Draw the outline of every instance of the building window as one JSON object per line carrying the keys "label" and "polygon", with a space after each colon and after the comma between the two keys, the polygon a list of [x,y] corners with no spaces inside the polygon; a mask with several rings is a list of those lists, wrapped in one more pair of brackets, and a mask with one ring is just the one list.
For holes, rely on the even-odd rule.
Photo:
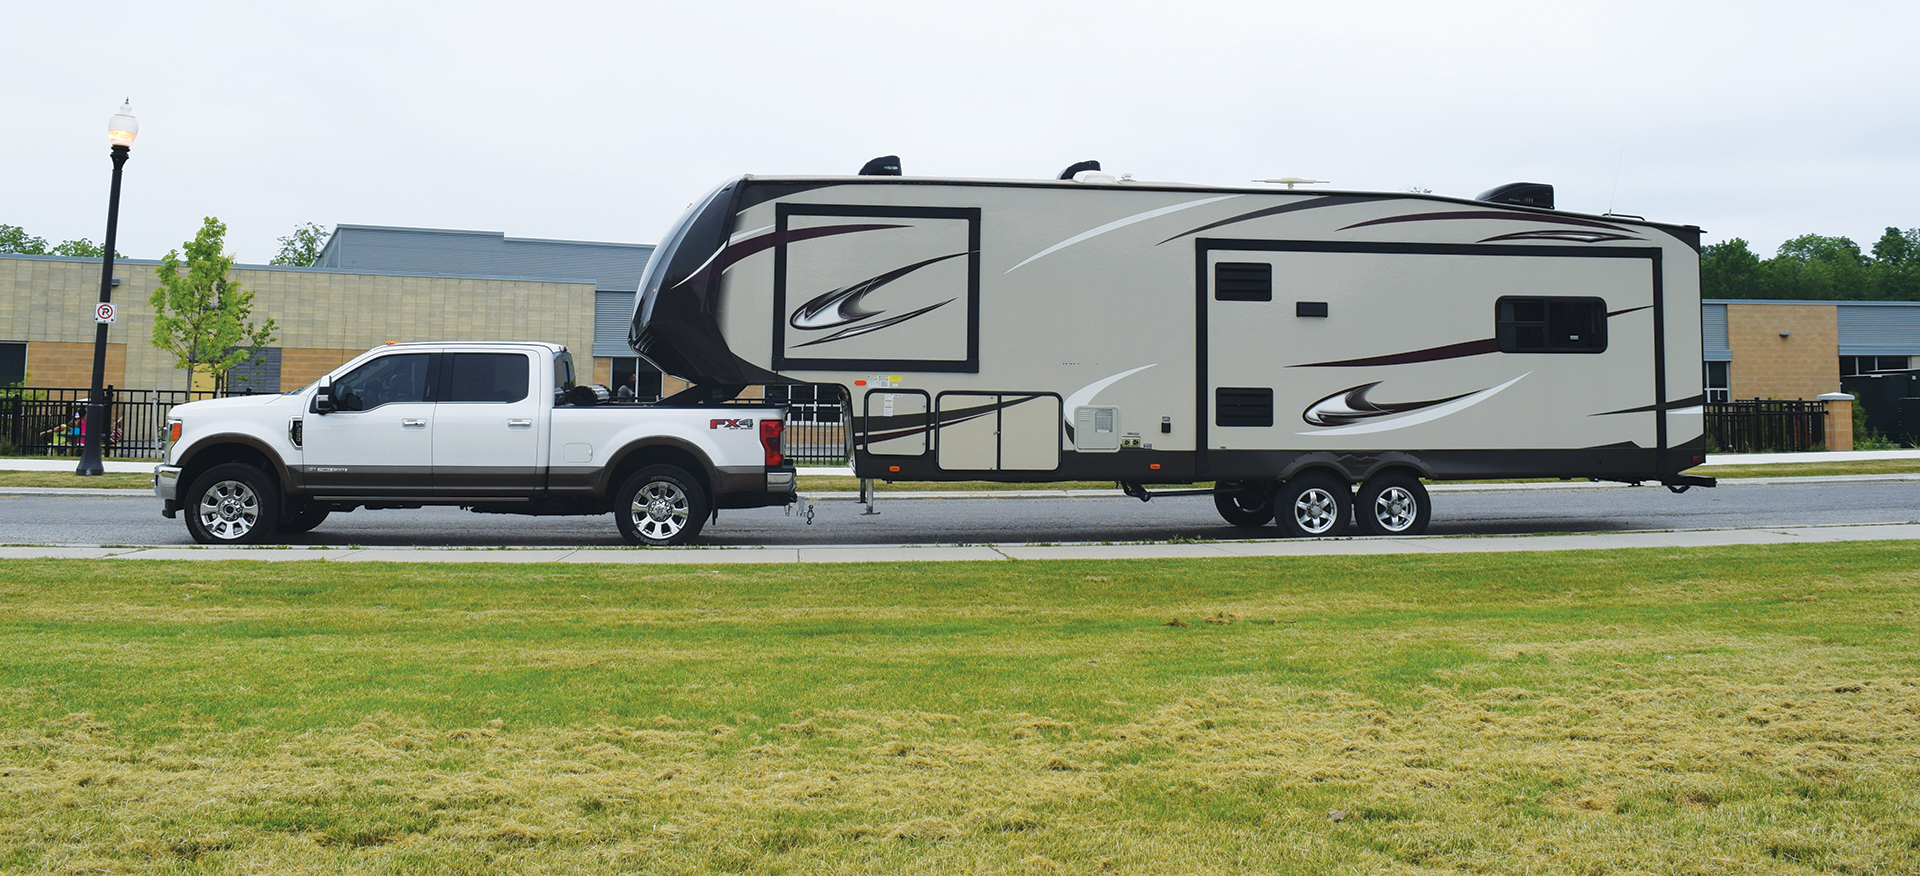
{"label": "building window", "polygon": [[1724,403],[1730,401],[1730,362],[1722,361],[1709,361],[1703,363],[1705,396],[1708,403]]}
{"label": "building window", "polygon": [[1496,301],[1496,336],[1499,351],[1509,353],[1598,353],[1606,350],[1606,308],[1603,299],[1586,297],[1534,297],[1504,296]]}
{"label": "building window", "polygon": [[251,358],[227,371],[225,383],[228,391],[236,393],[276,393],[280,391],[281,350],[277,348],[262,348],[255,351]]}
{"label": "building window", "polygon": [[26,377],[26,343],[0,343],[0,386],[5,386],[23,383]]}
{"label": "building window", "polygon": [[1840,361],[1840,375],[1844,377],[1888,371],[1908,370],[1911,360],[1906,356],[1841,356]]}
{"label": "building window", "polygon": [[656,401],[661,395],[661,372],[649,363],[637,357],[612,357],[611,362],[611,388],[619,399],[627,398],[620,391],[622,387],[626,387],[632,398],[639,401]]}

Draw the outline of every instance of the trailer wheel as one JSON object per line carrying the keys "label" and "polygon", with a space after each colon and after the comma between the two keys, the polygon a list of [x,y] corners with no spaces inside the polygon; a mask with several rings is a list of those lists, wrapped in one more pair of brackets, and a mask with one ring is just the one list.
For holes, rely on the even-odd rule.
{"label": "trailer wheel", "polygon": [[698,482],[679,467],[668,465],[653,465],[641,469],[627,479],[617,494],[615,513],[621,532],[630,543],[651,546],[673,546],[686,544],[698,535],[710,512],[705,495]]}
{"label": "trailer wheel", "polygon": [[1286,537],[1321,537],[1341,534],[1351,518],[1352,500],[1348,487],[1329,475],[1318,471],[1297,477],[1283,484],[1275,500],[1276,515]]}
{"label": "trailer wheel", "polygon": [[1223,492],[1216,492],[1213,497],[1218,511],[1225,521],[1234,526],[1244,528],[1261,528],[1275,517],[1274,491],[1270,484],[1259,482],[1230,482],[1216,485]]}
{"label": "trailer wheel", "polygon": [[262,543],[277,532],[279,499],[277,485],[269,475],[259,469],[244,463],[227,463],[213,467],[196,479],[186,495],[183,504],[189,532],[197,543],[223,545]]}
{"label": "trailer wheel", "polygon": [[1367,535],[1418,535],[1425,531],[1430,519],[1431,509],[1429,494],[1417,478],[1402,473],[1394,473],[1375,477],[1364,484],[1356,497],[1355,512],[1360,530]]}

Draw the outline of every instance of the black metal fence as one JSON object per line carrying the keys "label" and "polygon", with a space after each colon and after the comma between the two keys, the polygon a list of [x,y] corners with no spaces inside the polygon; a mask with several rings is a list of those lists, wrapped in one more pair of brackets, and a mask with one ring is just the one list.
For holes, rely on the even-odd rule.
{"label": "black metal fence", "polygon": [[1825,446],[1826,404],[1818,401],[1753,399],[1711,403],[1705,406],[1706,434],[1712,445],[1722,452],[1734,453],[1804,451]]}
{"label": "black metal fence", "polygon": [[[79,457],[83,440],[89,388],[26,387],[0,387],[0,453]],[[252,393],[167,390],[116,390],[110,387],[106,390],[108,431],[103,449],[103,456],[159,459],[163,453],[166,416],[173,406],[195,400]]]}

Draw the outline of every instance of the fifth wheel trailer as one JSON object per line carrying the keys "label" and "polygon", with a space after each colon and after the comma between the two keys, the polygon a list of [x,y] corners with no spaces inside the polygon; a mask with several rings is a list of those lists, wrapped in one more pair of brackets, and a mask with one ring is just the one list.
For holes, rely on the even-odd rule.
{"label": "fifth wheel trailer", "polygon": [[1116,481],[1144,500],[1147,486],[1211,481],[1218,510],[1232,524],[1257,527],[1274,518],[1291,535],[1419,533],[1431,514],[1422,480],[1540,477],[1712,486],[1682,472],[1704,461],[1697,228],[1551,210],[1551,187],[1519,183],[1469,201],[1421,194],[1259,189],[1134,182],[1090,171],[1059,182],[898,177],[740,177],[720,185],[672,228],[643,276],[629,341],[651,363],[721,398],[752,384],[807,383],[839,387],[848,402],[852,464],[859,477],[885,480]]}

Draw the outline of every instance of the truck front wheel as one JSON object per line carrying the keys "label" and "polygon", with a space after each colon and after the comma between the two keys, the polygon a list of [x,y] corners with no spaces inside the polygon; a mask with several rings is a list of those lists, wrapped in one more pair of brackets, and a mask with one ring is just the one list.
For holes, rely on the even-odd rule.
{"label": "truck front wheel", "polygon": [[644,467],[626,479],[616,496],[615,515],[622,533],[630,543],[651,546],[673,546],[687,544],[699,534],[710,512],[704,492],[696,481],[682,469],[668,464]]}
{"label": "truck front wheel", "polygon": [[226,463],[210,469],[195,480],[183,503],[188,528],[195,541],[201,544],[231,545],[262,543],[277,532],[279,497],[277,485],[269,475],[255,467],[244,463]]}

